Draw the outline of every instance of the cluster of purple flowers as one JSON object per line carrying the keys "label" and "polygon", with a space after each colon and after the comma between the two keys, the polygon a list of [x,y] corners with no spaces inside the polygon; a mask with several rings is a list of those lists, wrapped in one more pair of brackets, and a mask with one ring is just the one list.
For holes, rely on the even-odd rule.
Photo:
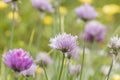
{"label": "cluster of purple flowers", "polygon": [[3,60],[6,65],[7,66],[12,69],[16,72],[20,73],[25,76],[29,76],[30,75],[35,76],[35,73],[38,66],[42,64],[46,64],[44,65],[46,66],[52,63],[53,62],[49,55],[48,55],[44,52],[43,52],[37,55],[39,56],[36,57],[37,65],[35,64],[32,58],[27,51],[24,51],[24,50],[20,48],[21,49],[16,49],[10,50],[6,53],[3,55]]}
{"label": "cluster of purple flowers", "polygon": [[101,41],[105,38],[105,34],[106,30],[104,25],[97,21],[96,21],[92,19],[95,19],[98,15],[98,14],[94,8],[95,7],[93,7],[89,4],[85,3],[87,4],[84,4],[76,8],[75,11],[78,17],[85,21],[85,22],[89,20],[93,20],[91,21],[87,22],[85,25],[84,34],[86,35],[84,37],[86,40],[91,42],[96,41],[100,42]]}
{"label": "cluster of purple flowers", "polygon": [[[16,49],[10,50],[5,54],[3,55],[4,61],[4,62],[8,67],[12,69],[16,72],[18,72],[24,75],[24,76],[33,75],[34,77],[35,73],[36,69],[37,69],[37,65],[41,67],[46,66],[47,66],[53,62],[53,61],[49,55],[45,52],[42,52],[37,55],[36,60],[36,64],[35,64],[33,59],[28,52],[20,48],[21,49]],[[98,15],[94,8],[90,5],[89,4],[85,4],[75,9],[76,14],[82,19],[85,21],[87,20],[91,20],[93,21],[89,21],[85,26],[84,33],[85,34],[84,39],[89,40],[87,41],[93,42],[94,40],[99,42],[103,40],[105,38],[105,34],[106,30],[104,25],[103,25],[97,21],[91,19],[95,19]],[[67,55],[67,58],[71,58],[71,57],[75,58],[75,59],[79,57],[80,48],[79,50],[77,39],[79,38],[76,36],[74,36],[70,34],[63,33],[58,35],[54,38],[52,38],[51,37],[49,46],[55,50],[60,50],[63,54]],[[50,0],[32,0],[32,5],[37,9],[40,11],[46,11],[52,13],[54,12],[54,10],[50,2]],[[71,74],[77,73],[78,74],[79,74],[81,66],[79,65],[70,65],[69,70]],[[19,1],[17,0],[3,0],[7,3]]]}

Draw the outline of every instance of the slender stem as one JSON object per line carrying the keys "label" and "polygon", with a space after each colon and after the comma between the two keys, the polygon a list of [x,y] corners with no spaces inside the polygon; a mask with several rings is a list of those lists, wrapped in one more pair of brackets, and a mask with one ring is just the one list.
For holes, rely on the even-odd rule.
{"label": "slender stem", "polygon": [[61,77],[63,68],[65,56],[64,52],[63,55],[62,63],[59,76],[58,80],[61,80]]}
{"label": "slender stem", "polygon": [[25,79],[26,80],[28,80],[27,76]]}
{"label": "slender stem", "polygon": [[28,46],[29,44],[28,48],[30,48],[33,41],[34,36],[35,32],[34,28],[31,33],[30,40],[29,38],[29,43]]}
{"label": "slender stem", "polygon": [[43,62],[42,61],[43,69],[45,73],[46,80],[48,80],[48,78],[46,70]]}
{"label": "slender stem", "polygon": [[40,21],[37,34],[38,34],[37,42],[36,46],[37,44],[37,49],[39,50],[40,45],[40,41],[42,33],[42,20],[45,14],[42,12],[41,11],[40,17]]}
{"label": "slender stem", "polygon": [[39,51],[40,44],[41,32],[41,22],[38,28],[38,33],[37,44],[37,48]]}
{"label": "slender stem", "polygon": [[61,33],[64,33],[64,16],[61,16]]}
{"label": "slender stem", "polygon": [[106,79],[104,80],[109,80],[109,77],[112,70],[113,64],[113,58],[112,61],[108,74]]}
{"label": "slender stem", "polygon": [[59,24],[58,30],[60,33],[61,24],[62,24],[61,20],[60,9],[59,11],[60,3],[59,1],[58,10],[57,8],[58,12],[58,21],[59,19],[58,26]]}
{"label": "slender stem", "polygon": [[54,12],[53,16],[54,20],[53,29],[53,36],[55,36],[57,32],[57,22],[56,18],[57,20],[56,15]]}
{"label": "slender stem", "polygon": [[52,48],[48,53],[49,56],[54,50]]}
{"label": "slender stem", "polygon": [[55,35],[60,32],[59,31],[59,30],[61,26],[61,20],[59,10],[60,1],[58,0],[53,1],[55,2],[55,12],[53,16],[54,16],[54,30],[53,28],[54,32],[54,36]]}
{"label": "slender stem", "polygon": [[15,80],[18,80],[18,72],[15,72]]}
{"label": "slender stem", "polygon": [[80,80],[82,80],[83,69],[84,67],[84,63],[85,51],[85,41],[84,39],[83,48],[83,54],[82,63],[80,76]]}
{"label": "slender stem", "polygon": [[41,25],[39,25],[38,32],[37,44],[37,48],[39,51],[40,43],[41,33],[40,29],[41,31]]}
{"label": "slender stem", "polygon": [[16,78],[15,76],[15,80],[18,80],[17,76]]}
{"label": "slender stem", "polygon": [[14,13],[15,15],[15,10],[13,8],[12,13],[12,23],[11,30],[10,43],[10,50],[12,47],[14,35],[14,30],[15,24],[14,26],[15,22],[15,17]]}
{"label": "slender stem", "polygon": [[69,71],[70,59],[68,59],[67,68],[67,73],[66,80],[69,80]]}

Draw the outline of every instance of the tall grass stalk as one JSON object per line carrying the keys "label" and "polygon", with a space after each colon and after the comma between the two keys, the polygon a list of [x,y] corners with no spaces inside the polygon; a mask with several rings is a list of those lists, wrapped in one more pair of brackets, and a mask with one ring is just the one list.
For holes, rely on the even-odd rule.
{"label": "tall grass stalk", "polygon": [[12,13],[12,23],[11,30],[10,39],[10,43],[9,48],[11,49],[13,45],[14,33],[15,21],[15,10],[13,8]]}
{"label": "tall grass stalk", "polygon": [[31,33],[29,41],[28,48],[30,48],[33,41],[34,36],[35,32],[34,28]]}
{"label": "tall grass stalk", "polygon": [[63,69],[64,64],[65,54],[63,52],[63,55],[61,67],[59,76],[58,80],[61,80],[61,77]]}
{"label": "tall grass stalk", "polygon": [[64,33],[64,16],[61,16],[61,33]]}
{"label": "tall grass stalk", "polygon": [[112,71],[112,68],[114,63],[114,59],[112,57],[112,60],[109,71],[105,80],[109,80],[111,71]]}
{"label": "tall grass stalk", "polygon": [[69,80],[69,71],[70,59],[67,59],[66,73],[65,80]]}
{"label": "tall grass stalk", "polygon": [[84,64],[85,52],[85,41],[84,39],[83,46],[83,53],[82,62],[80,75],[80,80],[82,80],[82,76],[84,68]]}
{"label": "tall grass stalk", "polygon": [[47,72],[46,71],[44,63],[42,62],[43,69],[45,74],[46,80],[48,80]]}
{"label": "tall grass stalk", "polygon": [[17,72],[15,72],[15,80],[18,80],[19,73]]}
{"label": "tall grass stalk", "polygon": [[40,21],[38,28],[37,35],[38,33],[37,41],[37,45],[36,43],[37,47],[38,51],[40,47],[40,43],[42,34],[42,25],[43,27],[42,22],[43,18],[45,14],[46,13],[42,12],[40,14],[40,19],[39,23]]}
{"label": "tall grass stalk", "polygon": [[1,80],[6,80],[6,71],[5,73],[6,68],[2,60],[1,61]]}

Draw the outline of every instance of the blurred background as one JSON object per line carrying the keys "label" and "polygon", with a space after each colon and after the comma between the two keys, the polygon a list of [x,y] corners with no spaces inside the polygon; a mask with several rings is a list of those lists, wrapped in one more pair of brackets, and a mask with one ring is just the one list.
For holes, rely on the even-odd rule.
{"label": "blurred background", "polygon": [[[76,15],[74,9],[84,3],[87,2],[94,6],[97,11],[99,15],[97,18],[97,20],[107,26],[107,34],[106,39],[109,38],[109,37],[118,26],[119,28],[120,18],[120,1],[118,0],[80,0],[62,0],[60,7],[61,7],[61,14],[65,14],[65,18],[64,22],[65,28],[65,32],[74,34],[79,35],[79,34],[84,28],[84,27],[81,21]],[[15,30],[13,47],[21,47],[27,49],[27,48],[29,44],[31,34],[34,32],[34,36],[33,41],[31,45],[32,49],[34,49],[30,51],[36,51],[36,43],[38,26],[40,26],[40,15],[39,11],[35,9],[32,5],[30,0],[20,0],[22,1],[18,3],[18,12],[15,13]],[[4,49],[8,49],[10,36],[11,30],[12,15],[11,10],[11,5],[9,4],[3,5],[2,0],[0,0],[0,53],[3,53]],[[53,17],[54,14],[49,14],[47,12],[43,20],[41,21],[43,25],[42,24],[41,29],[40,31],[42,35],[41,35],[42,37],[40,42],[43,42],[40,45],[39,49],[45,51],[49,51],[49,49],[48,45],[50,37],[53,37],[53,30],[52,32],[54,22]],[[51,1],[53,4],[53,0]],[[56,27],[58,27],[57,25]]]}
{"label": "blurred background", "polygon": [[[54,27],[54,23],[54,22],[58,20],[53,19],[55,14],[48,13],[46,12],[41,22],[40,17],[41,13],[36,9],[32,6],[31,0],[22,0],[16,4],[18,4],[18,12],[15,12],[15,27],[13,43],[13,48],[24,48],[25,50],[29,50],[33,57],[35,57],[39,50],[40,51],[44,51],[48,52],[51,50],[49,46],[48,46],[50,38],[55,36],[53,29]],[[84,28],[84,24],[82,20],[81,20],[77,17],[75,12],[75,8],[87,2],[88,3],[92,5],[96,10],[97,11],[99,16],[95,19],[97,20],[106,26],[106,30],[107,30],[105,39],[103,42],[99,43],[98,44],[97,48],[103,50],[101,49],[105,49],[111,36],[112,36],[114,32],[118,34],[120,33],[120,0],[62,0],[62,1],[59,8],[60,16],[64,15],[64,23],[65,31],[66,33],[70,33],[74,35],[78,35],[79,36],[82,31],[83,33]],[[12,18],[11,6],[10,4],[6,4],[1,0],[0,1],[0,54],[1,56],[4,52],[5,51],[9,49],[10,36],[11,32]],[[101,62],[100,63],[103,61],[104,62],[104,58],[106,57],[102,57],[98,56],[100,57],[96,57],[96,59],[103,59],[103,60],[100,60],[97,62],[92,63],[94,64]],[[38,34],[42,35],[41,36],[39,44],[37,42]],[[51,0],[51,3],[54,4],[54,0]],[[59,30],[59,29],[58,29],[57,33],[61,32]],[[106,61],[109,65],[109,60],[107,61],[106,59]],[[55,26],[56,28],[60,28],[57,26]],[[37,45],[39,45],[38,49],[37,46]]]}

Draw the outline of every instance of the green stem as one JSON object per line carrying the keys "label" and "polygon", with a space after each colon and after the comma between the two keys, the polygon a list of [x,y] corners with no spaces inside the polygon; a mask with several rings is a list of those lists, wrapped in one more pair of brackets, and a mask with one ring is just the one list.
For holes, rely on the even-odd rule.
{"label": "green stem", "polygon": [[12,47],[14,35],[14,30],[15,24],[14,26],[15,22],[15,17],[14,13],[15,15],[15,10],[12,10],[12,18],[13,16],[12,21],[11,31],[10,40],[10,50]]}
{"label": "green stem", "polygon": [[67,68],[67,73],[66,80],[69,80],[69,71],[70,59],[68,59]]}
{"label": "green stem", "polygon": [[53,29],[53,36],[55,36],[57,32],[57,23],[56,18],[57,20],[56,14],[53,15],[54,20]]}
{"label": "green stem", "polygon": [[59,25],[58,30],[60,33],[61,23],[61,17],[59,8],[60,6],[60,1],[59,4],[57,8],[58,18],[59,21],[58,24]]}
{"label": "green stem", "polygon": [[29,38],[29,42],[28,46],[29,44],[28,48],[30,49],[31,48],[31,44],[32,44],[35,32],[34,28],[31,33],[30,40]]}
{"label": "green stem", "polygon": [[40,45],[40,41],[42,34],[42,20],[44,16],[44,14],[45,13],[41,12],[40,17],[40,21],[38,29],[38,33],[37,44],[37,49],[39,50]]}
{"label": "green stem", "polygon": [[80,80],[82,80],[83,69],[84,67],[84,63],[85,51],[85,41],[84,39],[83,48],[83,54],[82,63],[80,76]]}
{"label": "green stem", "polygon": [[54,34],[53,32],[54,36],[58,33],[59,33],[59,30],[61,26],[61,20],[59,10],[60,1],[58,0],[53,1],[55,2],[55,12],[53,16],[54,16],[54,28],[53,26],[54,30],[53,28],[54,32]]}
{"label": "green stem", "polygon": [[48,80],[48,78],[47,73],[45,68],[44,63],[42,63],[44,72],[45,74],[46,80]]}
{"label": "green stem", "polygon": [[15,72],[15,80],[18,80],[18,74],[19,76],[18,72]]}
{"label": "green stem", "polygon": [[109,80],[110,74],[112,70],[113,64],[113,58],[112,61],[108,74],[106,79],[104,80]]}
{"label": "green stem", "polygon": [[61,80],[61,77],[63,68],[65,56],[65,53],[63,53],[63,56],[62,63],[59,76],[58,80]]}
{"label": "green stem", "polygon": [[61,16],[61,33],[64,33],[64,16]]}
{"label": "green stem", "polygon": [[28,80],[27,76],[25,79],[26,80]]}
{"label": "green stem", "polygon": [[48,53],[49,56],[54,50],[52,48]]}
{"label": "green stem", "polygon": [[15,76],[15,80],[18,80],[17,76],[16,78]]}

